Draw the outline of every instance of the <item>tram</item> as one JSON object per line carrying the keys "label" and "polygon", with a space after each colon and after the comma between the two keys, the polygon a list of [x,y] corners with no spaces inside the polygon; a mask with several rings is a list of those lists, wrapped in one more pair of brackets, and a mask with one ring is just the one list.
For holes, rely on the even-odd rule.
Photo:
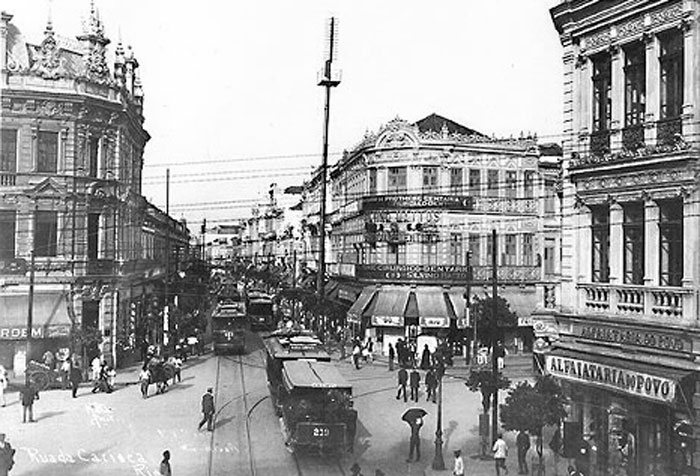
{"label": "tram", "polygon": [[284,362],[282,372],[283,384],[279,398],[282,408],[282,420],[286,443],[293,450],[317,451],[321,453],[336,452],[344,452],[350,450],[355,436],[357,421],[357,413],[352,406],[352,386],[340,373],[336,367],[329,362],[309,360],[290,360]]}
{"label": "tram", "polygon": [[251,323],[252,330],[269,330],[274,328],[275,324],[275,316],[272,296],[261,291],[255,290],[251,290],[247,292],[247,308]]}
{"label": "tram", "polygon": [[212,329],[214,353],[216,354],[233,352],[238,353],[245,353],[245,338],[248,331],[250,331],[250,321],[247,313],[245,300],[239,292],[228,289],[226,293],[221,293],[217,295],[217,305],[212,314]]}

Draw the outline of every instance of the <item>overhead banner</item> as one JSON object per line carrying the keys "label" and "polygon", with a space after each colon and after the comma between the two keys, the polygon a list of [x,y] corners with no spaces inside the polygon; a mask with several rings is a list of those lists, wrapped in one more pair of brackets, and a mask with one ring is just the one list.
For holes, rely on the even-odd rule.
{"label": "overhead banner", "polygon": [[400,195],[378,195],[363,197],[362,202],[362,211],[393,209],[423,209],[438,208],[444,210],[451,210],[468,211],[473,210],[474,202],[473,197],[469,196],[441,195],[404,194]]}
{"label": "overhead banner", "polygon": [[553,355],[546,355],[546,369],[549,374],[567,380],[589,384],[621,391],[626,393],[659,401],[669,403],[674,400],[678,381],[669,378],[652,375],[634,370],[626,369],[572,358]]}

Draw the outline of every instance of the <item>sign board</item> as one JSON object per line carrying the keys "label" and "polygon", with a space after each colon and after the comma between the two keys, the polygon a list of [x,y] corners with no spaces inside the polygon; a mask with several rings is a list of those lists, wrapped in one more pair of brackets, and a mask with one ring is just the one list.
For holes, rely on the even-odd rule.
{"label": "sign board", "polygon": [[[32,327],[32,339],[57,338],[68,337],[70,334],[70,325],[55,325],[53,326],[36,326]],[[0,340],[25,340],[27,337],[27,330],[26,326],[21,327],[15,326],[10,327],[0,327]]]}
{"label": "sign board", "polygon": [[613,326],[593,324],[585,324],[576,326],[576,334],[582,338],[618,344],[633,345],[641,347],[680,352],[692,352],[692,340],[686,337],[675,335],[669,333],[630,328],[621,328]]}
{"label": "sign board", "polygon": [[665,377],[656,376],[633,370],[566,357],[551,355],[545,355],[547,373],[563,379],[621,391],[625,393],[667,403],[674,401],[678,381]]}
{"label": "sign board", "polygon": [[518,317],[518,327],[533,327],[533,319],[530,315],[525,317]]}
{"label": "sign board", "polygon": [[435,208],[443,210],[473,210],[474,204],[474,199],[470,196],[442,195],[403,194],[401,195],[378,195],[362,197],[362,211],[392,209],[426,209]]}
{"label": "sign board", "polygon": [[330,446],[341,446],[345,445],[345,431],[346,425],[342,423],[331,424],[302,422],[297,424],[296,439],[298,444],[307,445]]}
{"label": "sign board", "polygon": [[468,275],[468,269],[466,266],[452,265],[412,265],[358,264],[356,267],[357,278],[361,279],[381,281],[390,281],[394,283],[407,282],[405,283],[424,282],[455,283],[463,284],[467,281]]}
{"label": "sign board", "polygon": [[371,315],[371,321],[372,325],[377,326],[404,327],[404,320],[403,316],[391,316]]}
{"label": "sign board", "polygon": [[419,317],[419,323],[421,327],[444,328],[449,328],[449,319],[445,317]]}

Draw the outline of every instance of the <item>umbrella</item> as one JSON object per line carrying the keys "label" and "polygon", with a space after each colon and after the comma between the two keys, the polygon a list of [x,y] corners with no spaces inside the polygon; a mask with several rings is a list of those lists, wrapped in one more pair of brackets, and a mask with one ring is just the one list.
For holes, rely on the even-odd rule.
{"label": "umbrella", "polygon": [[407,409],[402,416],[402,420],[406,422],[410,425],[414,425],[417,419],[423,417],[428,414],[424,409],[415,407]]}

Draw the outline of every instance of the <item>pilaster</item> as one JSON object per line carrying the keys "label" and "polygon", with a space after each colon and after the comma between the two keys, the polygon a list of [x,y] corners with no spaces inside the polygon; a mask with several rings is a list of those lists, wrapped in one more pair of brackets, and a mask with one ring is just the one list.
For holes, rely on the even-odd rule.
{"label": "pilaster", "polygon": [[699,271],[698,268],[698,253],[690,250],[698,250],[700,245],[700,203],[698,203],[698,193],[693,193],[695,194],[684,197],[683,206],[683,272],[682,285],[685,287],[691,287],[698,282]]}
{"label": "pilaster", "polygon": [[659,209],[657,203],[652,200],[647,200],[644,205],[644,232],[645,238],[644,243],[645,263],[644,286],[658,286],[659,282],[659,231],[658,227],[659,217]]}
{"label": "pilaster", "polygon": [[687,20],[681,23],[680,27],[684,32],[684,89],[683,94],[684,102],[682,108],[682,136],[695,139],[700,129],[695,118],[694,111],[697,99],[696,95],[698,76],[698,61],[697,32],[697,28],[694,21]]}
{"label": "pilaster", "polygon": [[611,151],[619,151],[622,147],[622,137],[621,130],[624,125],[624,97],[625,93],[624,88],[624,54],[621,48],[617,46],[610,47],[611,67],[611,127]]}
{"label": "pilaster", "polygon": [[577,258],[578,265],[577,268],[577,283],[590,283],[592,280],[592,213],[588,207],[583,206],[579,208],[577,216],[578,217],[577,232],[574,232],[574,238],[575,242],[574,249],[578,248],[579,252]]}
{"label": "pilaster", "polygon": [[623,207],[618,203],[614,203],[610,205],[609,219],[610,225],[610,244],[609,251],[610,273],[610,284],[621,284],[623,281],[623,262],[624,256],[623,233]]}
{"label": "pilaster", "polygon": [[644,135],[645,143],[647,146],[656,144],[656,137],[657,133],[656,126],[656,122],[660,116],[660,83],[659,78],[660,72],[659,61],[658,59],[660,52],[659,42],[656,36],[651,34],[645,37],[646,43],[646,93],[645,116],[645,130]]}

